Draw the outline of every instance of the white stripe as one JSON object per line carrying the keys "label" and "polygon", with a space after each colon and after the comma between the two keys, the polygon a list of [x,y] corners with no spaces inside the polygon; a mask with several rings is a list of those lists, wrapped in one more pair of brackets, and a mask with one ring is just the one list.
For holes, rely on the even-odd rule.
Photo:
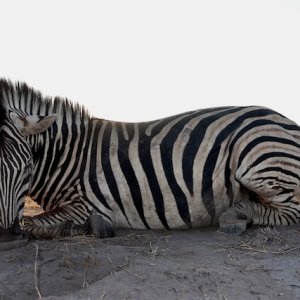
{"label": "white stripe", "polygon": [[126,123],[121,123],[123,135],[125,140],[128,141],[129,139],[128,131],[127,130]]}

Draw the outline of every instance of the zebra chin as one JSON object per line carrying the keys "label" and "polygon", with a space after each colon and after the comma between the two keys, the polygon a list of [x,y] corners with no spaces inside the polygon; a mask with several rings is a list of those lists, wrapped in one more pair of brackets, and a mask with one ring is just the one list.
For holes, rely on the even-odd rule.
{"label": "zebra chin", "polygon": [[20,245],[21,244],[28,240],[28,237],[26,233],[21,229],[20,224],[18,217],[17,217],[14,222],[12,226],[8,229],[0,228],[0,250],[5,250],[13,248]]}

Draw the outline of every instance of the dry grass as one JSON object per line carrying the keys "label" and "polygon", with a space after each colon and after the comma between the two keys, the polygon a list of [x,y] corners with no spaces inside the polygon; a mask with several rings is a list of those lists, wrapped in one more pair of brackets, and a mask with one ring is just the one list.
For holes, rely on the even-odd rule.
{"label": "dry grass", "polygon": [[232,259],[232,255],[231,250],[235,249],[245,251],[249,254],[259,253],[282,254],[286,254],[286,253],[300,250],[300,246],[293,247],[289,247],[289,246],[284,236],[278,231],[274,228],[266,227],[259,230],[255,236],[255,237],[250,240],[246,242],[242,241],[237,245],[222,245],[218,244],[217,246],[224,249],[228,250],[229,252],[228,258]]}

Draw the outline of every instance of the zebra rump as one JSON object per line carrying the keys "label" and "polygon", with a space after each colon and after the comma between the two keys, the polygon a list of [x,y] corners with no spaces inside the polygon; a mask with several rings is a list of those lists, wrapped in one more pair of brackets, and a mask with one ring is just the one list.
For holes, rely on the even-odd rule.
{"label": "zebra rump", "polygon": [[[150,122],[126,123],[94,118],[81,106],[73,104],[65,99],[44,97],[37,91],[22,83],[15,84],[3,79],[0,83],[0,134],[0,226],[7,231],[21,218],[24,231],[37,238],[49,238],[74,235],[91,234],[97,237],[113,236],[115,228],[154,229],[184,229],[218,225],[224,232],[241,233],[251,224],[264,225],[286,225],[300,222],[300,129],[297,124],[269,108],[255,106],[241,107],[216,107],[192,111]],[[25,196],[29,196],[44,209],[45,213],[32,217],[22,217]],[[16,186],[20,191],[16,198],[11,197],[15,192]],[[3,132],[8,137],[2,138]]]}

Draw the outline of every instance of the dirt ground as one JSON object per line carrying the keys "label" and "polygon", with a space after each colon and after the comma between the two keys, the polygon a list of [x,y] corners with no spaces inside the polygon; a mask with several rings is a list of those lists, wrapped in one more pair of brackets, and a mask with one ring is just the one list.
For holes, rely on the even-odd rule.
{"label": "dirt ground", "polygon": [[300,299],[300,225],[287,227],[269,228],[256,227],[239,236],[225,234],[214,228],[185,231],[117,231],[116,237],[101,240],[90,237],[80,237],[57,240],[31,240],[16,248],[0,252],[0,300],[9,299],[41,299],[45,300],[64,299],[72,300],[77,299],[106,299],[210,299],[226,300],[237,299]]}

